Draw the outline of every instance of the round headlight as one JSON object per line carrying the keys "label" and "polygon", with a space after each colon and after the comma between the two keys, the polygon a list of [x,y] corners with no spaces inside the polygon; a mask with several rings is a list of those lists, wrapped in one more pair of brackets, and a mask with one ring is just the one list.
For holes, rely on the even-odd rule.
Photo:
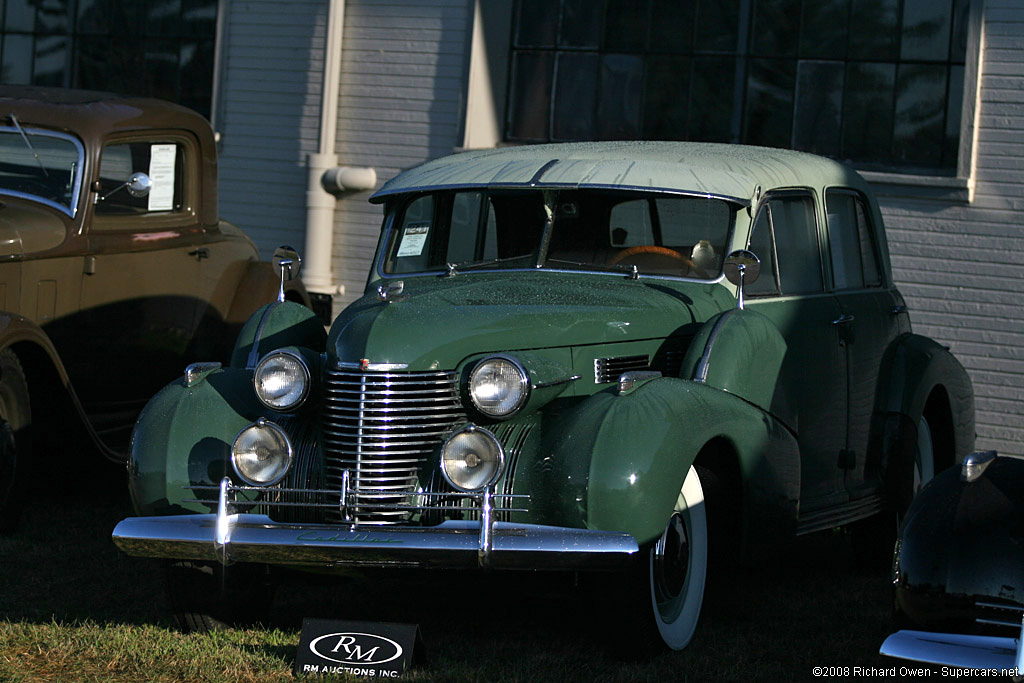
{"label": "round headlight", "polygon": [[261,402],[269,408],[276,411],[290,411],[302,404],[308,394],[310,385],[310,371],[302,357],[294,353],[283,351],[276,351],[268,354],[257,365],[254,375],[254,384],[256,393]]}
{"label": "round headlight", "polygon": [[247,483],[256,486],[268,486],[279,482],[287,473],[293,459],[293,450],[289,438],[278,425],[262,419],[240,431],[232,446],[231,455],[233,467],[240,478]]}
{"label": "round headlight", "polygon": [[482,413],[491,417],[509,417],[516,413],[525,403],[529,392],[529,381],[526,371],[518,362],[506,357],[490,357],[478,363],[471,373],[469,381],[469,395],[475,407]]}
{"label": "round headlight", "polygon": [[443,476],[456,489],[467,492],[480,491],[496,482],[500,478],[504,456],[503,449],[495,436],[487,430],[470,425],[453,434],[444,444],[441,453],[441,467]]}

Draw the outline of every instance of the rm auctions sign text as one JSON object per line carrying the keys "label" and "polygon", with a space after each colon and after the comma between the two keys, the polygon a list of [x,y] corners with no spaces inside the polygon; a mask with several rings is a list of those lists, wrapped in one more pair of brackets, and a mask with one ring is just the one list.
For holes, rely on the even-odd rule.
{"label": "rm auctions sign text", "polygon": [[412,664],[414,651],[418,643],[422,655],[422,647],[418,626],[405,624],[304,619],[294,671],[295,675],[328,675],[345,674],[364,677],[385,678],[398,678]]}

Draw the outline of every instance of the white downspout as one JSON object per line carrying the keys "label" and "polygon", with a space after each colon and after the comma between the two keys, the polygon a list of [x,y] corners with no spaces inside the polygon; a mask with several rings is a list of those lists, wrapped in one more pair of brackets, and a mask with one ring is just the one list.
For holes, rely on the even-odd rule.
{"label": "white downspout", "polygon": [[341,288],[334,284],[331,264],[333,249],[334,215],[337,199],[325,190],[322,181],[325,172],[338,166],[338,158],[335,151],[340,72],[343,39],[345,4],[344,0],[329,0],[322,93],[319,144],[318,152],[309,155],[308,168],[306,241],[302,256],[305,260],[302,277],[308,292],[332,296],[341,293]]}

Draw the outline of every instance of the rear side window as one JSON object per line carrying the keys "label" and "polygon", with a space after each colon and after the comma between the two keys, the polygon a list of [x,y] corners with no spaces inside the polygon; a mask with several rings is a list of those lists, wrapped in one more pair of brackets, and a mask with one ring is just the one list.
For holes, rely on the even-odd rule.
{"label": "rear side window", "polygon": [[864,198],[858,193],[848,190],[829,190],[826,194],[826,206],[828,227],[830,261],[832,266],[834,286],[837,290],[880,286],[882,282],[876,248]]}

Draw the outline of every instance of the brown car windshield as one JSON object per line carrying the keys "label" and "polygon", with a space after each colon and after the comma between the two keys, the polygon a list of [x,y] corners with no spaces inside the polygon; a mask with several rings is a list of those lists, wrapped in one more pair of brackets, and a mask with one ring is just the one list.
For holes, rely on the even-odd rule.
{"label": "brown car windshield", "polygon": [[723,257],[739,205],[714,197],[588,189],[570,190],[487,190],[442,192],[420,195],[397,206],[382,267],[384,275],[443,270],[453,264],[458,272],[480,268],[545,268],[631,272],[635,267],[639,273],[711,280],[719,278]]}
{"label": "brown car windshield", "polygon": [[13,126],[0,128],[0,193],[30,198],[52,206],[72,216],[80,190],[83,159],[83,149],[79,141],[69,135]]}

